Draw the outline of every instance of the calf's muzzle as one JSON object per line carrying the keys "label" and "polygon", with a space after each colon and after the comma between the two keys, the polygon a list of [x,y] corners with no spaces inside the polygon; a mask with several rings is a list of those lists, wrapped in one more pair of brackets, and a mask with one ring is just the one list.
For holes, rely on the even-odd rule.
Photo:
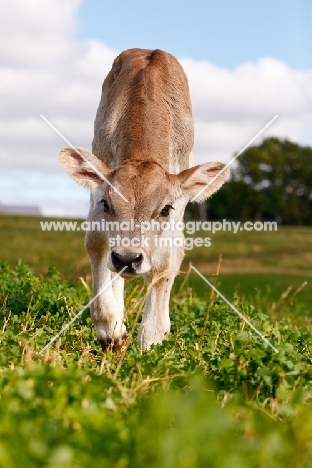
{"label": "calf's muzzle", "polygon": [[127,267],[125,271],[126,273],[130,273],[135,274],[137,269],[141,266],[143,260],[143,256],[142,253],[134,252],[130,252],[122,254],[115,252],[117,251],[112,251],[111,256],[112,263],[117,272],[121,271],[124,267]]}

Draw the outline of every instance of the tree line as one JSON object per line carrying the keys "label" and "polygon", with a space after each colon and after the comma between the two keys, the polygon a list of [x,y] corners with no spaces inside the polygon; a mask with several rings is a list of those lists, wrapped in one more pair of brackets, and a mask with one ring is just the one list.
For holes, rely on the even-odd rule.
{"label": "tree line", "polygon": [[[286,139],[282,140],[275,137],[271,137],[264,140],[260,145],[249,147],[237,160],[232,166],[230,180],[226,182],[218,192],[209,199],[206,205],[207,213],[204,213],[209,220],[219,220],[225,218],[229,220],[252,221],[276,221],[281,224],[288,225],[312,225],[312,148],[301,146]],[[189,205],[188,212],[188,217],[199,217],[195,210]]]}

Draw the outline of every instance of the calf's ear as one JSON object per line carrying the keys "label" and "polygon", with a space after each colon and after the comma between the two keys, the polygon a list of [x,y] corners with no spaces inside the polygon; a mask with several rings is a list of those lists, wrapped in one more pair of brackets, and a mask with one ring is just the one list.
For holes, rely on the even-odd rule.
{"label": "calf's ear", "polygon": [[95,188],[99,185],[103,184],[105,177],[113,171],[104,163],[89,151],[86,149],[77,147],[77,148],[66,147],[61,150],[59,154],[59,159],[68,174],[78,183],[90,189]]}
{"label": "calf's ear", "polygon": [[221,187],[229,174],[229,169],[225,164],[217,162],[218,163],[209,162],[183,171],[178,174],[178,177],[182,191],[189,197],[191,201],[193,200],[199,203],[207,199]]}

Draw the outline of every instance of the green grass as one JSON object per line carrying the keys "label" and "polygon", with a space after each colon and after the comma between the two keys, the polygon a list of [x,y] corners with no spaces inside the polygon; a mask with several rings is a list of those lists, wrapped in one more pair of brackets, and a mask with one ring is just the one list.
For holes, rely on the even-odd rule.
{"label": "green grass", "polygon": [[0,270],[0,466],[6,468],[32,467],[49,468],[81,468],[93,466],[104,468],[206,468],[309,468],[312,464],[312,324],[301,325],[297,318],[300,310],[296,304],[290,305],[290,298],[285,298],[285,307],[292,308],[293,316],[275,318],[273,312],[261,310],[248,301],[235,300],[234,304],[277,349],[277,354],[220,300],[216,299],[212,305],[186,288],[171,298],[172,333],[164,343],[144,352],[136,345],[137,319],[141,315],[144,298],[138,281],[128,283],[126,300],[128,341],[121,354],[101,353],[87,309],[67,332],[41,356],[40,351],[51,338],[90,298],[88,287],[63,280],[55,269],[50,269],[43,278],[38,278],[21,262],[13,269],[2,263]]}
{"label": "green grass", "polygon": [[[241,302],[247,301],[259,307],[262,307],[265,312],[275,312],[278,314],[290,315],[293,313],[291,307],[295,305],[298,313],[303,316],[309,316],[311,312],[312,282],[312,278],[304,275],[251,274],[225,274],[221,273],[216,284],[217,289],[230,301],[236,298]],[[186,287],[193,291],[199,296],[205,299],[210,298],[211,288],[193,271],[188,278],[186,283]],[[173,291],[178,292],[185,278],[185,274],[182,274],[176,279]],[[213,283],[214,279],[214,275],[207,275],[208,280]]]}
{"label": "green grass", "polygon": [[49,267],[53,265],[57,267],[64,277],[76,278],[80,276],[90,275],[90,266],[86,251],[84,247],[84,233],[76,231],[74,232],[58,231],[42,231],[40,227],[40,221],[47,221],[53,219],[47,218],[26,216],[0,215],[0,232],[1,236],[0,251],[0,260],[7,262],[11,265],[15,265],[20,257],[39,275],[45,274]]}
{"label": "green grass", "polygon": [[[189,250],[182,266],[183,273],[177,278],[170,301],[172,332],[167,341],[143,353],[136,344],[136,335],[144,301],[142,282],[136,279],[127,284],[126,302],[128,339],[121,354],[101,354],[88,309],[67,332],[42,355],[39,350],[90,300],[91,280],[89,261],[83,243],[84,232],[42,232],[39,224],[40,218],[2,215],[0,219],[0,261],[7,261],[0,268],[0,467],[81,468],[93,466],[113,468],[216,468],[310,468],[312,464],[312,325],[311,288],[312,232],[311,228],[281,228],[276,232],[208,233],[195,233],[193,237],[212,237],[212,247]],[[217,295],[210,305],[210,287],[193,272],[186,276],[190,261],[213,283],[221,253],[223,258],[216,286],[280,352],[275,354]],[[32,271],[20,261],[16,267],[19,258],[31,266]]]}
{"label": "green grass", "polygon": [[278,227],[277,231],[268,232],[244,231],[235,234],[231,232],[220,232],[213,234],[208,232],[200,231],[193,235],[195,237],[211,237],[211,247],[207,248],[196,248],[186,253],[186,261],[190,260],[199,265],[204,264],[215,269],[218,263],[219,255],[222,254],[222,260],[221,271],[228,273],[270,273],[312,276],[312,229],[309,227]]}
{"label": "green grass", "polygon": [[[195,232],[191,237],[211,237],[212,246],[208,248],[197,248],[187,251],[181,270],[185,273],[191,261],[201,272],[212,276],[216,271],[220,254],[222,254],[220,274],[217,286],[230,301],[237,294],[242,302],[246,299],[270,311],[288,289],[292,287],[288,294],[290,304],[302,305],[301,314],[305,315],[310,308],[312,292],[312,229],[305,227],[279,227],[276,232],[249,232],[243,231],[236,234],[229,232],[219,232],[213,235],[208,231]],[[89,260],[84,245],[84,232],[53,231],[49,232],[40,230],[40,221],[50,219],[34,217],[0,215],[0,260],[8,262],[13,267],[20,257],[39,275],[44,275],[52,264],[61,272],[61,276],[76,281],[82,276],[90,285],[91,279]],[[186,285],[194,289],[199,296],[208,298],[209,287],[193,272]],[[183,273],[176,279],[175,288],[176,292],[184,279]],[[283,313],[283,300],[276,309]],[[308,283],[296,294],[297,290],[304,282]]]}
{"label": "green grass", "polygon": [[[219,232],[213,235],[209,232],[200,231],[188,237],[210,237],[212,245],[208,248],[195,248],[186,252],[185,266],[190,260],[199,267],[204,266],[207,272],[213,273],[216,268],[220,254],[222,254],[221,273],[264,273],[312,276],[312,228],[306,227],[279,227],[276,232],[240,232],[236,234],[229,232]],[[33,268],[36,273],[41,274],[45,273],[50,266],[54,265],[67,277],[84,276],[90,272],[88,258],[83,244],[84,232],[49,231],[42,231],[40,227],[40,221],[53,219],[34,217],[0,215],[0,231],[1,235],[0,254],[0,259],[14,265],[20,257]]]}

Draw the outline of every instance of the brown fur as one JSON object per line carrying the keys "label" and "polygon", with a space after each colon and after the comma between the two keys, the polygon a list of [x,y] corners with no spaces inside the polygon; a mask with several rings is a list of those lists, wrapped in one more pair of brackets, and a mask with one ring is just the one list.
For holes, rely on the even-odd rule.
{"label": "brown fur", "polygon": [[[133,158],[152,159],[157,162],[170,173],[170,155],[177,157],[190,153],[193,145],[193,121],[187,79],[181,66],[173,56],[159,50],[154,51],[138,49],[131,49],[120,54],[113,63],[112,69],[103,83],[101,100],[95,122],[95,132],[93,144],[93,153],[108,165],[120,165],[125,161]],[[185,161],[186,169],[189,161]]]}

